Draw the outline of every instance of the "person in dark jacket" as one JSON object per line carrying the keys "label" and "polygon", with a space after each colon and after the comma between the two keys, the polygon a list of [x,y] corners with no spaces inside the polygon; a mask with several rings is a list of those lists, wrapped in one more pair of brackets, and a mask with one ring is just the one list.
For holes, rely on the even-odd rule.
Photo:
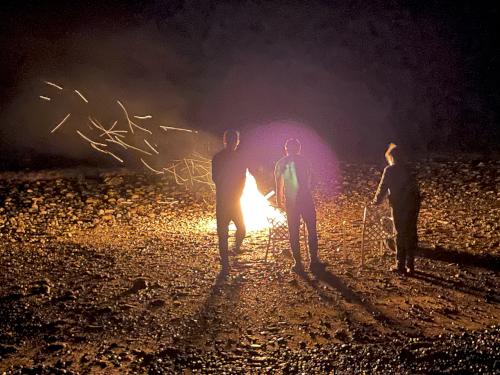
{"label": "person in dark jacket", "polygon": [[301,148],[300,142],[296,139],[288,139],[285,144],[286,156],[281,159],[276,163],[275,170],[275,175],[277,198],[277,204],[281,207],[285,207],[288,225],[289,237],[292,253],[295,263],[292,269],[293,272],[300,273],[304,271],[301,260],[300,247],[300,219],[303,218],[307,229],[309,250],[311,262],[309,267],[311,271],[319,271],[323,265],[318,258],[318,244],[316,224],[316,212],[314,203],[311,192],[311,170],[309,162],[300,154]]}
{"label": "person in dark jacket", "polygon": [[380,204],[387,195],[391,207],[396,233],[396,266],[390,270],[403,274],[414,272],[414,254],[417,247],[418,240],[417,233],[417,222],[420,206],[420,195],[417,181],[409,165],[406,161],[399,147],[391,142],[385,154],[386,159],[389,165],[385,168],[372,204]]}
{"label": "person in dark jacket", "polygon": [[242,155],[238,148],[239,142],[239,133],[235,130],[226,130],[223,137],[224,149],[217,153],[212,160],[212,178],[216,187],[216,212],[217,228],[221,266],[223,272],[229,271],[228,241],[229,225],[232,220],[236,227],[236,238],[235,251],[239,251],[244,238],[246,234],[246,230],[241,207],[240,200],[244,187],[246,179],[246,164]]}

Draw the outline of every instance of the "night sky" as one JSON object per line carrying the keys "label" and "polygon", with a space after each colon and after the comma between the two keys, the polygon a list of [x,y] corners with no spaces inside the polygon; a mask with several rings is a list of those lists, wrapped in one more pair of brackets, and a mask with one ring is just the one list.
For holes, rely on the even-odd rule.
{"label": "night sky", "polygon": [[499,6],[477,1],[241,1],[178,1],[79,2],[1,2],[0,125],[3,165],[9,167],[9,161],[23,154],[57,154],[84,159],[89,151],[47,133],[67,109],[43,106],[38,97],[47,89],[41,82],[49,80],[82,90],[93,99],[93,110],[111,118],[110,103],[120,97],[138,112],[151,113],[162,123],[203,130],[217,137],[227,127],[236,128],[247,134],[275,123],[289,122],[313,130],[342,158],[361,158],[379,154],[390,141],[400,142],[417,153],[491,151],[499,147],[499,36],[495,31],[499,18]]}

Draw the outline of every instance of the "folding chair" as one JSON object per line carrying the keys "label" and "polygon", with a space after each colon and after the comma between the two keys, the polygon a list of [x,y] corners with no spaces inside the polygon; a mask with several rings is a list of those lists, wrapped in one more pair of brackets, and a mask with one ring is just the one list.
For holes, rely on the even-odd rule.
{"label": "folding chair", "polygon": [[[286,220],[277,220],[272,218],[268,218],[269,226],[268,240],[265,257],[265,263],[267,263],[268,252],[270,248],[274,251],[276,247],[276,243],[285,241],[288,243],[289,239],[289,235],[288,228]],[[304,222],[301,220],[300,229],[300,236],[304,243],[305,249],[308,250],[307,234]]]}
{"label": "folding chair", "polygon": [[361,231],[361,266],[363,267],[365,263],[365,252],[370,249],[374,250],[378,249],[382,256],[385,247],[391,248],[390,243],[394,241],[396,236],[392,214],[392,212],[388,214],[381,209],[374,206],[365,206],[364,209],[363,219]]}

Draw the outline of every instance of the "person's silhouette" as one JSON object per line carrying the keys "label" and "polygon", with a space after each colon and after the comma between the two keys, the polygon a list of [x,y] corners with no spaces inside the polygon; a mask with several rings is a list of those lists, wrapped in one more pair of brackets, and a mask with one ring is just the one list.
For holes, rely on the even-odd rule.
{"label": "person's silhouette", "polygon": [[296,139],[288,139],[285,144],[286,156],[281,159],[276,163],[275,170],[275,175],[277,198],[277,204],[281,207],[285,207],[287,218],[289,233],[290,244],[295,262],[292,271],[300,273],[303,272],[303,266],[301,261],[300,246],[300,218],[302,217],[306,225],[308,236],[308,241],[310,257],[311,261],[310,266],[310,270],[315,271],[319,269],[323,266],[318,257],[318,245],[316,223],[316,212],[314,203],[311,192],[311,170],[309,162],[300,154],[301,148],[300,142]]}
{"label": "person's silhouette", "polygon": [[386,151],[385,156],[388,164],[385,168],[382,176],[375,196],[372,203],[375,204],[380,204],[387,195],[392,211],[394,223],[396,231],[396,266],[391,269],[394,271],[403,274],[407,272],[411,274],[414,272],[414,254],[416,250],[418,241],[417,232],[417,222],[420,206],[420,195],[418,185],[414,175],[411,169],[399,147],[391,143]]}
{"label": "person's silhouette", "polygon": [[235,130],[226,130],[223,137],[224,149],[217,153],[212,160],[212,178],[216,186],[216,209],[217,229],[219,244],[219,248],[222,271],[227,272],[229,268],[228,243],[229,222],[233,221],[236,227],[236,240],[235,251],[239,251],[241,245],[246,234],[246,230],[243,217],[240,201],[246,178],[246,166],[243,156],[238,148],[239,142],[239,132]]}

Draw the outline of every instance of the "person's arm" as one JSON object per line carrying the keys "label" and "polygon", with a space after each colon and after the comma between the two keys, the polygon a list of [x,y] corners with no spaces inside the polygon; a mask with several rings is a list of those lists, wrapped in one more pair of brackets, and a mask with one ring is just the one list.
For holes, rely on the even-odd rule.
{"label": "person's arm", "polygon": [[381,203],[386,196],[388,192],[388,183],[390,172],[390,166],[387,166],[384,170],[374,198],[372,202],[373,204],[377,205]]}
{"label": "person's arm", "polygon": [[307,169],[308,187],[310,191],[314,190],[315,187],[317,183],[316,177],[313,172],[312,169],[311,162],[310,164],[309,160],[306,160]]}
{"label": "person's arm", "polygon": [[220,173],[219,168],[218,158],[218,154],[214,156],[212,160],[212,180],[217,186],[219,174]]}
{"label": "person's arm", "polygon": [[276,194],[276,202],[279,208],[280,207],[284,207],[284,181],[279,162],[276,165],[274,175],[275,173],[275,182],[276,188],[275,186]]}

